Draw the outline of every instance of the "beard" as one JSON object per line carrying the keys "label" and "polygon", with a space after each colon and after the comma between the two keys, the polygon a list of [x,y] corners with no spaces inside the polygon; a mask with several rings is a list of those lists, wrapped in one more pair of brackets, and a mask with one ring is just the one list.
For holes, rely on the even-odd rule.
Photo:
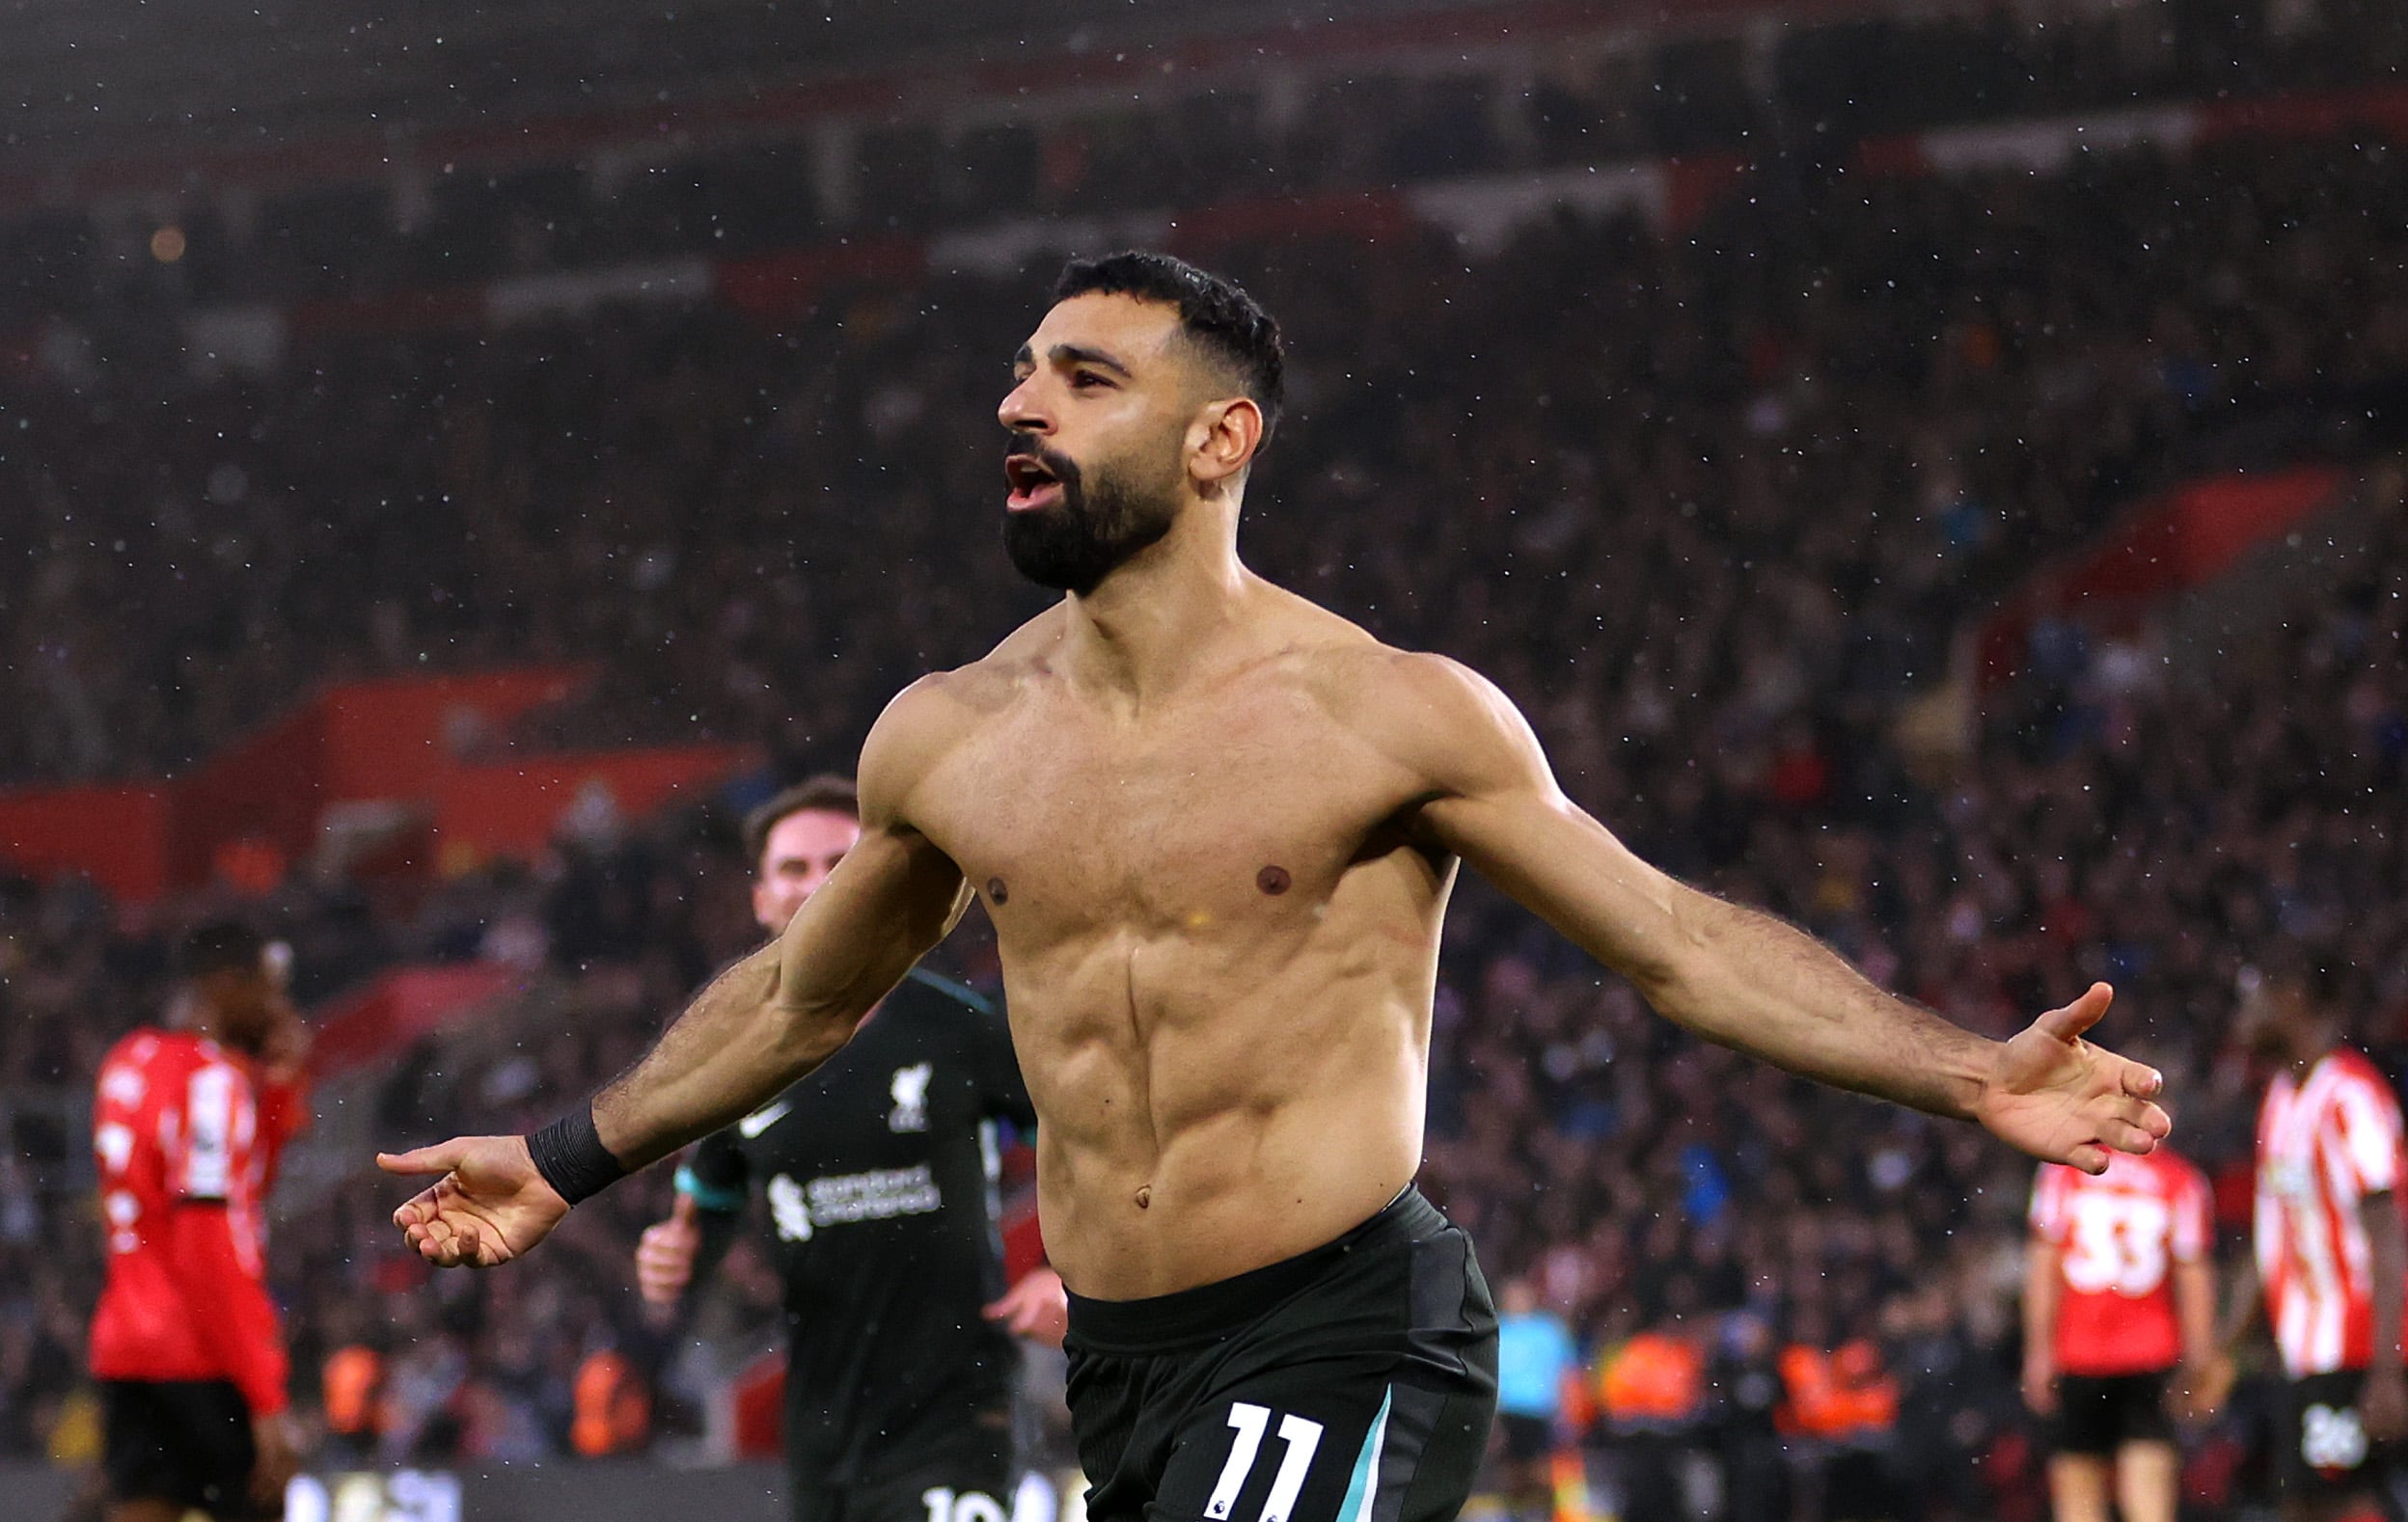
{"label": "beard", "polygon": [[1177,515],[1171,493],[1148,493],[1120,471],[1100,467],[1090,476],[1068,457],[1044,448],[1025,435],[1016,435],[1008,452],[1035,457],[1060,485],[1060,501],[1053,506],[1009,511],[1004,522],[1005,548],[1016,569],[1035,584],[1082,596],[1092,592],[1109,573],[1166,535]]}

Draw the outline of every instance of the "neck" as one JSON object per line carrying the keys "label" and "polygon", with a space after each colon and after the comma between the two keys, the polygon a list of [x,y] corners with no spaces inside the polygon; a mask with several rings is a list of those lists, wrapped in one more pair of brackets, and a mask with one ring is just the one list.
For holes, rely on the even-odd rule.
{"label": "neck", "polygon": [[247,1049],[240,1044],[231,1039],[222,1021],[208,1014],[202,1014],[184,1022],[179,1027],[198,1037],[212,1042],[230,1050],[248,1055]]}
{"label": "neck", "polygon": [[1116,569],[1089,593],[1068,595],[1069,623],[1065,651],[1072,679],[1139,704],[1171,692],[1195,671],[1197,654],[1239,620],[1254,578],[1237,558],[1235,502],[1190,503],[1167,535]]}

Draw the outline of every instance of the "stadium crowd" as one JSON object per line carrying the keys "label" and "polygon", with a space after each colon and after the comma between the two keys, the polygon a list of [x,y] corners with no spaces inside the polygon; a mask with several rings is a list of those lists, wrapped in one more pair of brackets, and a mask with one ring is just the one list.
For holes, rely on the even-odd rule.
{"label": "stadium crowd", "polygon": [[[2394,272],[2407,208],[2385,144],[2233,145],[2174,162],[2147,153],[2084,158],[2070,175],[1859,181],[1763,174],[1683,240],[1659,243],[1633,221],[1563,221],[1480,258],[1433,234],[1363,249],[1313,240],[1259,248],[1238,269],[1291,324],[1297,407],[1247,537],[1256,561],[1406,642],[1479,656],[1527,701],[1556,689],[1603,717],[1713,690],[1738,667],[1841,724],[1940,674],[1960,612],[2150,486],[2186,470],[2342,447],[2398,431],[2408,316]],[[79,779],[187,770],[319,679],[615,652],[613,681],[580,712],[546,715],[554,738],[603,743],[717,734],[845,754],[888,693],[931,665],[966,657],[1033,598],[987,545],[995,461],[986,421],[1050,270],[852,291],[778,329],[718,309],[614,312],[578,325],[306,340],[278,376],[190,376],[163,325],[0,382],[0,493],[22,507],[0,523],[0,557],[25,571],[0,608],[0,693],[19,720],[0,735],[0,777]],[[1443,581],[1425,575],[1429,553],[1456,555]]]}
{"label": "stadium crowd", "polygon": [[[1672,244],[1629,223],[1561,220],[1479,258],[1438,240],[1255,249],[1235,269],[1290,326],[1296,412],[1263,466],[1246,533],[1254,563],[1400,643],[1447,651],[1492,674],[1529,710],[1570,792],[1666,868],[1812,926],[1886,983],[1993,1034],[2103,976],[2120,987],[2112,1038],[2165,1067],[2189,1153],[2225,1177],[2246,1166],[2251,1078],[2221,1039],[2242,965],[2305,956],[2346,967],[2360,1038],[2398,1073],[2408,991],[2399,789],[2408,764],[2408,547],[2394,476],[2370,475],[2382,543],[2294,609],[2280,641],[2203,669],[2202,653],[2047,622],[1957,747],[1902,740],[1903,707],[1942,683],[1970,612],[2147,489],[2205,468],[2326,453],[2362,463],[2398,441],[2386,389],[2408,369],[2408,197],[2386,147],[2090,157],[2066,177],[1828,182],[1775,172]],[[1044,287],[1038,274],[852,292],[780,332],[716,310],[612,313],[580,327],[315,343],[278,375],[195,379],[126,333],[1,384],[0,555],[25,568],[0,608],[1,775],[15,781],[186,768],[315,681],[354,673],[610,653],[601,686],[505,739],[522,745],[724,736],[767,741],[780,775],[843,761],[888,693],[924,668],[970,658],[1038,601],[995,552],[993,401]],[[1597,1431],[1658,1456],[1712,1448],[1724,1488],[1872,1484],[1895,1515],[2011,1515],[2037,1493],[2015,1396],[2012,1298],[2029,1166],[1976,1133],[1816,1090],[1688,1040],[1485,889],[1464,889],[1441,968],[1427,1187],[1475,1233],[1492,1276],[1528,1279],[1596,1357],[1645,1332],[1695,1340],[1717,1373],[1694,1409],[1604,1415]],[[244,910],[294,942],[306,996],[391,960],[505,954],[552,972],[551,1017],[517,1046],[458,1067],[406,1061],[377,1096],[380,1141],[536,1124],[622,1067],[690,985],[747,938],[725,805],[645,825],[600,827],[419,893],[304,879]],[[565,1450],[580,1361],[609,1346],[674,1391],[698,1382],[628,1289],[634,1233],[663,1208],[659,1180],[616,1189],[524,1271],[426,1280],[392,1239],[393,1188],[362,1178],[279,1229],[275,1267],[305,1384],[339,1347],[368,1342],[390,1356],[374,1449],[389,1456],[533,1455]],[[120,906],[74,883],[0,890],[0,1074],[16,1144],[0,1160],[0,1450],[40,1451],[75,1410],[80,1324],[98,1261],[68,1101],[110,1039],[157,1010],[173,929],[228,901]],[[1818,1426],[1769,1371],[1785,1347],[1857,1352],[1852,1378],[1890,1389],[1889,1419]],[[765,1321],[776,1291],[740,1257],[718,1332]],[[946,953],[973,982],[995,974],[975,933]]]}
{"label": "stadium crowd", "polygon": [[[1317,52],[1308,35],[1275,67],[1197,64],[1185,50],[1099,96],[1071,95],[1025,119],[985,109],[952,121],[908,91],[837,119],[834,138],[785,122],[773,100],[735,101],[736,135],[714,132],[711,90],[662,92],[663,123],[696,139],[684,151],[544,155],[481,164],[433,150],[414,173],[386,160],[353,181],[313,183],[229,202],[174,191],[175,259],[149,255],[155,219],[45,207],[0,220],[0,335],[65,313],[155,313],[163,306],[350,297],[679,256],[740,256],[852,237],[914,234],[1016,218],[1196,207],[1699,153],[1844,162],[1860,139],[1992,122],[2391,84],[2408,58],[2408,23],[2380,0],[2054,0],[1794,20],[1774,32],[1634,37],[1626,28],[1532,41],[1469,9],[1407,27],[1424,45],[1401,58]],[[1070,39],[1064,85],[1077,78],[1096,39]]]}

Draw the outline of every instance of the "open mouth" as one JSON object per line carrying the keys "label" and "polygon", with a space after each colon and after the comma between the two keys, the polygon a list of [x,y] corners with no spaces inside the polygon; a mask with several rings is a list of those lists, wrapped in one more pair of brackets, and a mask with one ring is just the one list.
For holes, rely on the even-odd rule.
{"label": "open mouth", "polygon": [[1032,454],[1017,453],[1006,457],[1004,468],[1008,485],[1007,507],[1015,511],[1050,505],[1059,501],[1062,494],[1060,479],[1042,461]]}

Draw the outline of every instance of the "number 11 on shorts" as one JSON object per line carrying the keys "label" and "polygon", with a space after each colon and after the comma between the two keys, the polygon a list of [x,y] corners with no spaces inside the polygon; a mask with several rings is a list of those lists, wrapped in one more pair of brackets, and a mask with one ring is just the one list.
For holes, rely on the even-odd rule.
{"label": "number 11 on shorts", "polygon": [[[1245,1484],[1255,1466],[1272,1413],[1268,1408],[1245,1402],[1233,1402],[1227,1420],[1234,1432],[1231,1452],[1205,1508],[1209,1522],[1227,1522]],[[1277,1431],[1285,1451],[1257,1522],[1288,1522],[1324,1431],[1323,1425],[1293,1414],[1282,1414]]]}

